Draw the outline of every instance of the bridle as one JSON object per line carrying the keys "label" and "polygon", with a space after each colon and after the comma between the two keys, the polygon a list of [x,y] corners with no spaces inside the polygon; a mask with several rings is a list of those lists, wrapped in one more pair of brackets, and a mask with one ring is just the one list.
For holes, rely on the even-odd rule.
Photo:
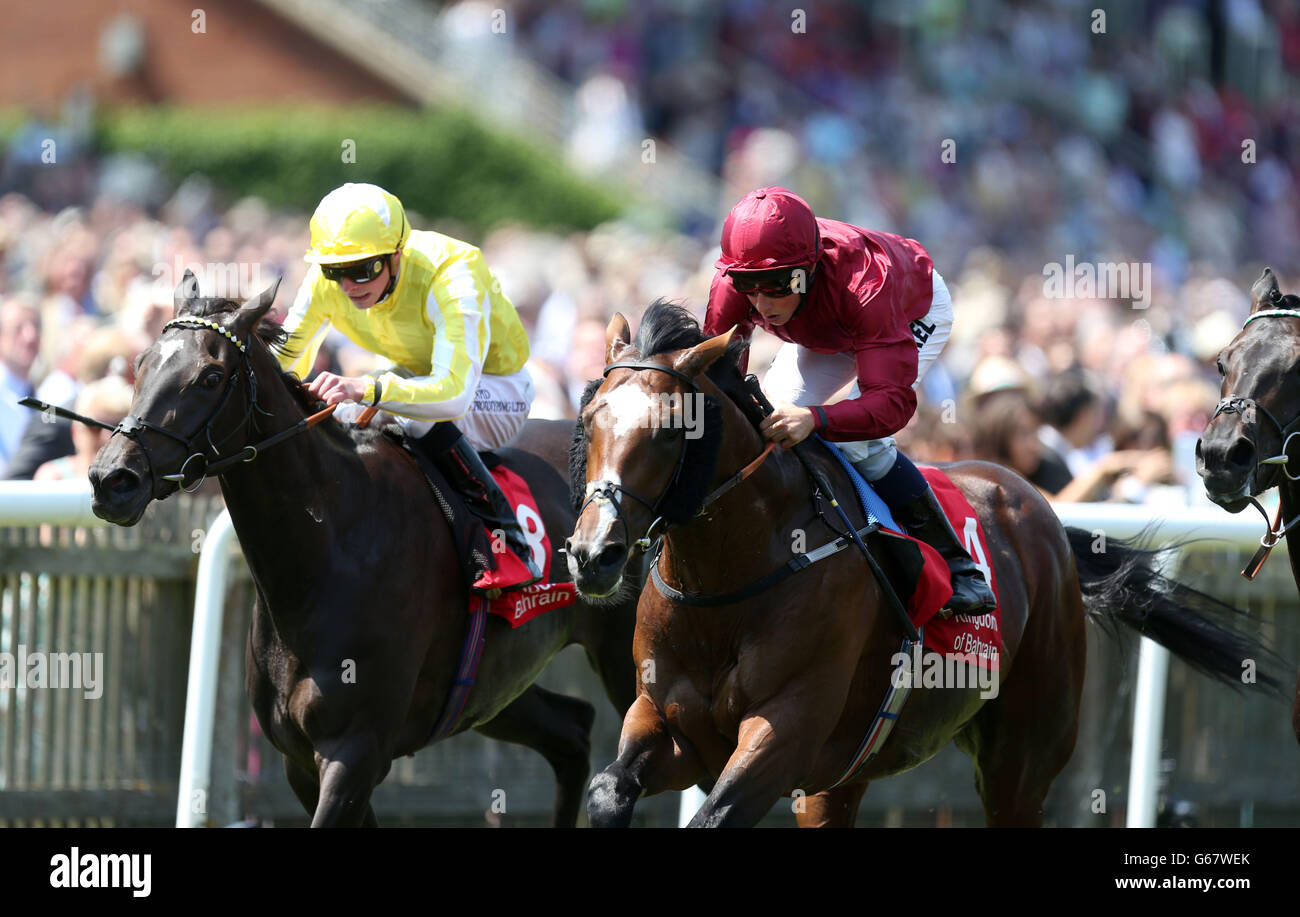
{"label": "bridle", "polygon": [[[207,477],[220,475],[235,465],[252,461],[266,450],[315,425],[333,413],[338,405],[332,405],[255,444],[247,444],[231,455],[220,458],[221,446],[242,430],[247,437],[256,426],[256,415],[272,416],[257,402],[257,379],[248,355],[246,342],[240,340],[229,328],[214,321],[193,317],[181,317],[168,322],[163,328],[163,332],[173,327],[215,331],[236,345],[242,357],[242,375],[247,377],[247,402],[244,416],[229,434],[217,441],[213,440],[212,427],[225,408],[241,375],[241,370],[231,373],[219,402],[203,424],[189,437],[132,414],[113,426],[66,409],[29,398],[22,399],[19,403],[34,410],[47,411],[72,421],[109,430],[115,435],[120,434],[134,441],[144,453],[153,477],[155,464],[143,437],[144,432],[159,434],[181,444],[188,455],[177,472],[155,476],[160,480],[176,483],[185,493],[193,493]],[[192,451],[199,439],[204,439],[215,460],[211,461],[206,451]],[[198,475],[192,486],[186,487],[185,482],[194,474]]]}
{"label": "bridle", "polygon": [[[1231,394],[1219,400],[1207,426],[1221,415],[1238,414],[1248,423],[1253,423],[1251,418],[1261,414],[1269,421],[1278,434],[1281,445],[1279,454],[1266,458],[1258,459],[1252,473],[1252,489],[1259,492],[1259,471],[1261,466],[1278,464],[1283,475],[1290,481],[1300,481],[1300,475],[1292,475],[1287,468],[1289,461],[1287,450],[1291,439],[1300,435],[1300,413],[1284,425],[1266,408],[1251,397]],[[1242,573],[1252,580],[1271,550],[1291,528],[1300,523],[1300,515],[1282,525],[1282,511],[1280,503],[1275,520],[1270,523],[1267,512],[1254,496],[1250,495],[1246,498],[1263,516],[1268,529],[1261,540],[1261,548]],[[1253,313],[1243,325],[1243,330],[1255,319],[1273,317],[1300,318],[1300,311],[1287,309],[1270,309]],[[1274,290],[1269,295],[1272,302],[1279,302],[1282,297],[1280,291]]]}
{"label": "bridle", "polygon": [[[240,370],[230,373],[218,404],[205,421],[193,434],[186,436],[130,413],[113,430],[114,435],[120,434],[134,441],[144,453],[152,476],[156,465],[142,434],[146,431],[167,437],[180,444],[188,455],[177,472],[156,476],[162,480],[174,482],[186,493],[195,492],[209,474],[216,474],[238,461],[250,461],[257,456],[257,447],[246,446],[234,455],[209,464],[207,450],[195,450],[195,442],[206,439],[207,449],[215,456],[219,456],[221,447],[242,429],[247,434],[253,424],[255,413],[270,415],[257,404],[256,378],[247,354],[247,344],[239,339],[229,328],[215,321],[192,317],[172,319],[162,329],[163,333],[172,328],[184,328],[216,331],[236,346],[241,356],[242,364]],[[212,427],[227,405],[241,376],[247,377],[247,400],[244,418],[224,438],[214,442]],[[198,477],[190,488],[184,486],[185,480],[197,471]]]}
{"label": "bridle", "polygon": [[[677,485],[686,462],[689,440],[683,437],[683,443],[671,478],[659,497],[653,501],[620,483],[604,479],[588,483],[587,496],[578,509],[579,516],[592,501],[603,499],[612,505],[624,531],[624,545],[630,558],[649,549],[653,542],[671,526],[659,511]],[[631,530],[619,498],[619,494],[625,494],[650,509],[652,521],[644,536],[628,545]],[[691,396],[701,394],[696,381],[690,376],[671,367],[649,361],[619,361],[606,366],[603,374],[606,378],[612,370],[623,368],[638,371],[656,371],[666,373],[676,378],[689,387]],[[705,498],[696,515],[702,514],[706,508],[755,471],[774,449],[775,443],[768,443],[763,452],[754,460],[734,474]]]}

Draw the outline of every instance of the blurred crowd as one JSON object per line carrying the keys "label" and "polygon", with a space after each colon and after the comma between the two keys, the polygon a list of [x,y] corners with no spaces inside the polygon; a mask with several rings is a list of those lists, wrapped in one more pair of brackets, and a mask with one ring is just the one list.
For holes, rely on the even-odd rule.
{"label": "blurred crowd", "polygon": [[1229,272],[1251,257],[1284,269],[1300,267],[1294,245],[1300,204],[1300,126],[1294,82],[1300,73],[1300,0],[1135,0],[1101,9],[1089,0],[886,0],[870,3],[841,0],[783,6],[747,0],[699,4],[671,0],[515,0],[521,50],[576,86],[579,124],[572,136],[595,151],[620,149],[611,134],[660,138],[724,180],[730,201],[752,188],[776,183],[797,189],[815,208],[857,225],[886,227],[923,241],[948,266],[987,244],[1035,266],[1073,252],[1080,259],[1151,261],[1168,297],[1181,287],[1198,261]]}
{"label": "blurred crowd", "polygon": [[[634,218],[569,235],[501,225],[481,239],[413,213],[412,222],[478,243],[530,330],[537,417],[571,417],[583,385],[603,368],[604,325],[616,310],[635,322],[650,300],[667,296],[703,316],[722,215],[750,188],[779,183],[804,195],[818,215],[912,236],[926,246],[953,293],[956,321],[948,348],[921,385],[921,406],[898,441],[916,460],[989,459],[1014,467],[1055,499],[1178,502],[1198,494],[1191,453],[1219,394],[1213,358],[1240,328],[1250,306],[1244,293],[1265,263],[1277,270],[1287,291],[1300,280],[1300,126],[1293,89],[1300,70],[1300,2],[1139,0],[1109,8],[1099,30],[1092,4],[1073,1],[943,0],[867,4],[834,0],[792,10],[746,0],[697,5],[671,0],[520,0],[512,4],[517,48],[574,85],[579,121],[572,137],[592,154],[617,149],[608,132],[659,137],[722,178],[717,222],[703,236],[643,229]],[[169,188],[148,162],[78,159],[78,190],[69,190],[68,176],[9,157],[0,189],[0,388],[0,469],[11,478],[37,475],[55,439],[69,459],[42,476],[78,474],[95,444],[12,403],[27,393],[115,421],[127,410],[124,386],[97,380],[130,378],[134,357],[171,315],[171,291],[186,264],[258,266],[246,286],[285,274],[277,308],[289,303],[306,267],[307,213],[276,213],[254,198],[227,203],[199,177]],[[1045,265],[1066,262],[1150,265],[1147,295],[1066,295],[1045,285]],[[350,375],[376,368],[374,358],[332,337],[319,363]],[[750,368],[761,375],[779,343],[761,333],[754,339]]]}
{"label": "blurred crowd", "polygon": [[[1128,300],[1053,298],[1045,295],[1042,276],[1017,274],[1010,260],[990,248],[976,250],[945,277],[954,294],[956,320],[951,341],[920,387],[920,408],[898,441],[917,460],[938,461],[980,457],[1008,464],[1058,499],[1147,501],[1181,499],[1191,448],[1218,396],[1212,357],[1229,341],[1249,308],[1235,280],[1199,269],[1178,289],[1174,314],[1134,310]],[[253,198],[219,209],[181,207],[182,189],[155,214],[100,193],[88,207],[46,212],[15,192],[0,198],[0,387],[0,473],[11,478],[81,477],[106,435],[16,406],[16,398],[31,395],[114,424],[128,412],[134,360],[171,317],[174,282],[192,264],[202,277],[226,276],[237,286],[226,295],[251,296],[284,273],[275,312],[282,315],[306,270],[307,213],[274,213]],[[534,416],[571,419],[585,382],[603,371],[605,327],[614,311],[622,311],[635,325],[647,304],[659,296],[681,301],[702,319],[717,249],[689,237],[644,231],[618,221],[585,233],[559,235],[516,226],[500,227],[478,242],[529,330],[537,391]],[[378,359],[334,334],[322,349],[317,368],[354,375],[380,368]],[[762,376],[781,342],[759,331],[752,342],[750,368]],[[413,214],[413,225],[454,231]],[[230,263],[251,268],[229,274],[219,267]]]}

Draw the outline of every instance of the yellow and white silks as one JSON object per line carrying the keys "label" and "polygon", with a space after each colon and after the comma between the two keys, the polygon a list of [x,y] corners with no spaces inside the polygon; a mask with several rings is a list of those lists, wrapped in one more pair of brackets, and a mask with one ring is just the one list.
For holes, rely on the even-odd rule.
{"label": "yellow and white silks", "polygon": [[386,358],[406,373],[386,372],[369,382],[361,405],[377,403],[379,408],[395,415],[413,438],[427,432],[435,422],[454,420],[477,450],[501,448],[517,434],[526,420],[535,392],[525,365],[529,356],[528,336],[517,314],[476,247],[435,232],[411,231],[403,246],[397,283],[386,300],[366,310],[354,306],[338,283],[325,279],[316,265],[309,269],[283,327],[290,337],[279,355],[281,366],[306,379],[330,326],[337,329],[361,348]]}

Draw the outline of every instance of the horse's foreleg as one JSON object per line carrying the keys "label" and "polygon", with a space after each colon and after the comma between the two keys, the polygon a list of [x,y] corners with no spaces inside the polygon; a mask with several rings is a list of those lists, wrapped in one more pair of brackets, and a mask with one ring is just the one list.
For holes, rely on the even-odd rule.
{"label": "horse's foreleg", "polygon": [[808,709],[802,705],[786,703],[756,709],[741,722],[736,748],[713,789],[688,827],[753,827],[781,797],[798,788],[795,782],[810,771],[830,726],[808,721]]}
{"label": "horse's foreleg", "polygon": [[796,812],[796,820],[800,828],[852,827],[855,822],[857,811],[868,784],[864,782],[842,786],[807,797],[802,808]]}
{"label": "horse's foreleg", "polygon": [[312,822],[312,827],[344,827],[375,826],[376,822],[370,804],[370,797],[374,788],[385,777],[391,762],[380,753],[377,742],[371,736],[351,736],[343,740],[318,749],[317,756],[320,768],[320,791],[318,804]]}
{"label": "horse's foreleg", "polygon": [[629,650],[632,645],[635,625],[635,599],[611,609],[603,607],[585,608],[583,613],[589,616],[590,623],[584,625],[589,635],[582,641],[590,663],[600,677],[607,696],[613,704],[620,716],[624,716],[636,698],[638,679],[634,660]]}
{"label": "horse's foreleg", "polygon": [[316,773],[295,763],[289,756],[284,755],[284,765],[286,777],[293,792],[305,809],[309,816],[314,815],[318,807],[320,787]]}
{"label": "horse's foreleg", "polygon": [[575,827],[590,763],[590,733],[595,714],[594,708],[585,701],[548,691],[534,684],[489,722],[476,727],[477,731],[492,738],[524,745],[539,752],[553,768],[557,780],[554,819],[556,827]]}
{"label": "horse's foreleg", "polygon": [[640,796],[671,790],[683,790],[708,777],[694,752],[678,745],[669,732],[662,715],[647,696],[641,695],[635,700],[625,716],[617,760],[593,778],[588,791],[587,806],[591,827],[627,827],[630,823],[635,802]]}

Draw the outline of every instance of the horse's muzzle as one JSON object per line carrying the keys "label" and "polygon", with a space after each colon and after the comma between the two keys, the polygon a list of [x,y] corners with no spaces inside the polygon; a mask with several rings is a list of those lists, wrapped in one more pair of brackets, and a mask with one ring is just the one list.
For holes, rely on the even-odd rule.
{"label": "horse's muzzle", "polygon": [[1253,442],[1245,436],[1239,434],[1224,436],[1207,435],[1197,441],[1195,454],[1197,471],[1202,480],[1208,497],[1217,504],[1234,513],[1249,505],[1257,462],[1257,451]]}
{"label": "horse's muzzle", "polygon": [[610,596],[620,588],[629,555],[627,545],[620,543],[589,543],[574,537],[565,541],[566,555],[570,573],[579,592],[586,597],[601,598]]}
{"label": "horse's muzzle", "polygon": [[132,526],[140,520],[153,496],[151,484],[144,469],[135,469],[129,455],[122,454],[116,443],[110,442],[100,453],[89,469],[89,478],[92,488],[92,510],[99,518],[117,525]]}

